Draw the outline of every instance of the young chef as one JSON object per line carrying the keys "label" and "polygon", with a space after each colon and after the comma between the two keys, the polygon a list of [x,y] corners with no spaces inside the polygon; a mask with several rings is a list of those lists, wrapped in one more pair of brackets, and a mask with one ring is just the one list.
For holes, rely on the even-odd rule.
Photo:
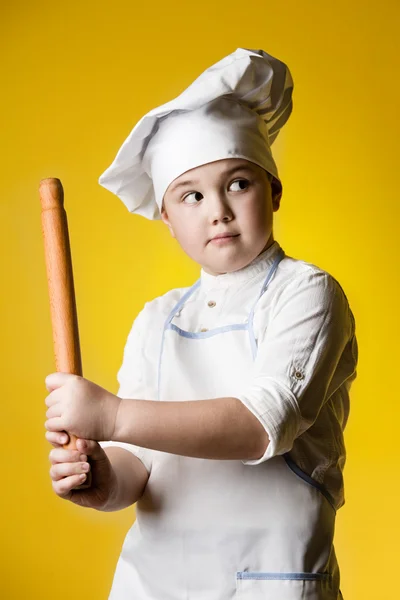
{"label": "young chef", "polygon": [[[125,538],[110,596],[111,600],[230,600],[335,600],[341,598],[338,567],[333,544],[336,510],[344,504],[342,472],[345,460],[343,434],[349,411],[349,388],[356,375],[357,351],[354,319],[343,290],[332,276],[315,265],[287,256],[273,236],[273,213],[279,209],[282,187],[270,147],[291,113],[293,81],[286,65],[263,51],[239,49],[206,70],[176,99],[147,113],[138,123],[99,182],[118,196],[132,213],[151,219],[162,219],[185,252],[201,266],[200,278],[192,287],[175,289],[147,303],[133,324],[125,349],[117,396],[82,378],[59,373],[47,376],[47,438],[53,445],[51,475],[56,494],[79,504],[106,511],[117,510],[137,502],[136,521]],[[63,429],[78,436],[78,451],[63,450]],[[92,486],[88,491],[74,489],[92,468]]]}

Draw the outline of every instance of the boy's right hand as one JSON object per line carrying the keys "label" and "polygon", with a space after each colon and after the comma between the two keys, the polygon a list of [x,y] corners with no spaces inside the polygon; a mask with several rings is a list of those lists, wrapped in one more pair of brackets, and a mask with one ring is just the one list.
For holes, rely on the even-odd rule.
{"label": "boy's right hand", "polygon": [[[77,450],[64,449],[60,442],[62,434],[55,432],[46,432],[46,439],[54,446],[50,452],[49,457],[51,463],[50,474],[54,491],[60,497],[71,501],[80,506],[93,508],[99,510],[104,510],[110,499],[116,490],[117,482],[116,476],[109,459],[104,451],[97,442],[91,440],[77,439],[76,444]],[[91,486],[87,489],[79,490],[74,489],[86,481],[86,474],[90,469],[92,476]]]}

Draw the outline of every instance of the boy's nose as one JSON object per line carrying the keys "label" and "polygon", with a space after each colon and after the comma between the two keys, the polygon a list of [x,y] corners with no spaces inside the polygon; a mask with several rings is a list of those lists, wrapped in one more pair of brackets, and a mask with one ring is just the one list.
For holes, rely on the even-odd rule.
{"label": "boy's nose", "polygon": [[233,212],[227,200],[224,196],[216,194],[214,197],[209,199],[209,218],[211,223],[214,223],[220,221],[226,222],[232,220],[233,216]]}

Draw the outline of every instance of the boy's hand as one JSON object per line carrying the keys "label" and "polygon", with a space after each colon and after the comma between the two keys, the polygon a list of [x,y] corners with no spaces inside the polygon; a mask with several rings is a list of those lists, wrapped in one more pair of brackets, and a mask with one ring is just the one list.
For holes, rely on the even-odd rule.
{"label": "boy's hand", "polygon": [[46,404],[49,408],[46,413],[47,419],[45,426],[49,432],[58,432],[65,431],[79,438],[101,441],[113,440],[116,418],[121,399],[95,384],[79,376],[62,373],[54,373],[46,377],[46,389],[52,393],[46,398]]}
{"label": "boy's hand", "polygon": [[[66,434],[62,434],[51,432],[46,432],[46,439],[54,446],[49,455],[51,463],[50,473],[53,489],[58,496],[71,501],[78,505],[99,510],[104,510],[115,492],[117,484],[116,476],[107,455],[97,442],[89,440],[77,439],[77,450],[66,450],[60,444],[62,435],[67,438]],[[91,487],[82,491],[73,489],[85,482],[89,469],[92,474]],[[90,457],[90,465],[87,461]]]}

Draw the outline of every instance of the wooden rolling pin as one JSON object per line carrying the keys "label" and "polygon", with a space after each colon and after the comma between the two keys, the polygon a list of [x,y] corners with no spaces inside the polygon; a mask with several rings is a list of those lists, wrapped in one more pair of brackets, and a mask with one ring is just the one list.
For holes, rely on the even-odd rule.
{"label": "wooden rolling pin", "polygon": [[[56,371],[82,376],[82,368],[77,315],[67,217],[64,207],[64,194],[62,185],[60,180],[56,178],[49,178],[40,181],[39,192],[42,209],[41,215],[50,304]],[[63,448],[76,449],[76,437],[71,435],[70,440]],[[83,489],[89,487],[91,482],[91,473],[89,472],[87,479],[78,489]]]}

